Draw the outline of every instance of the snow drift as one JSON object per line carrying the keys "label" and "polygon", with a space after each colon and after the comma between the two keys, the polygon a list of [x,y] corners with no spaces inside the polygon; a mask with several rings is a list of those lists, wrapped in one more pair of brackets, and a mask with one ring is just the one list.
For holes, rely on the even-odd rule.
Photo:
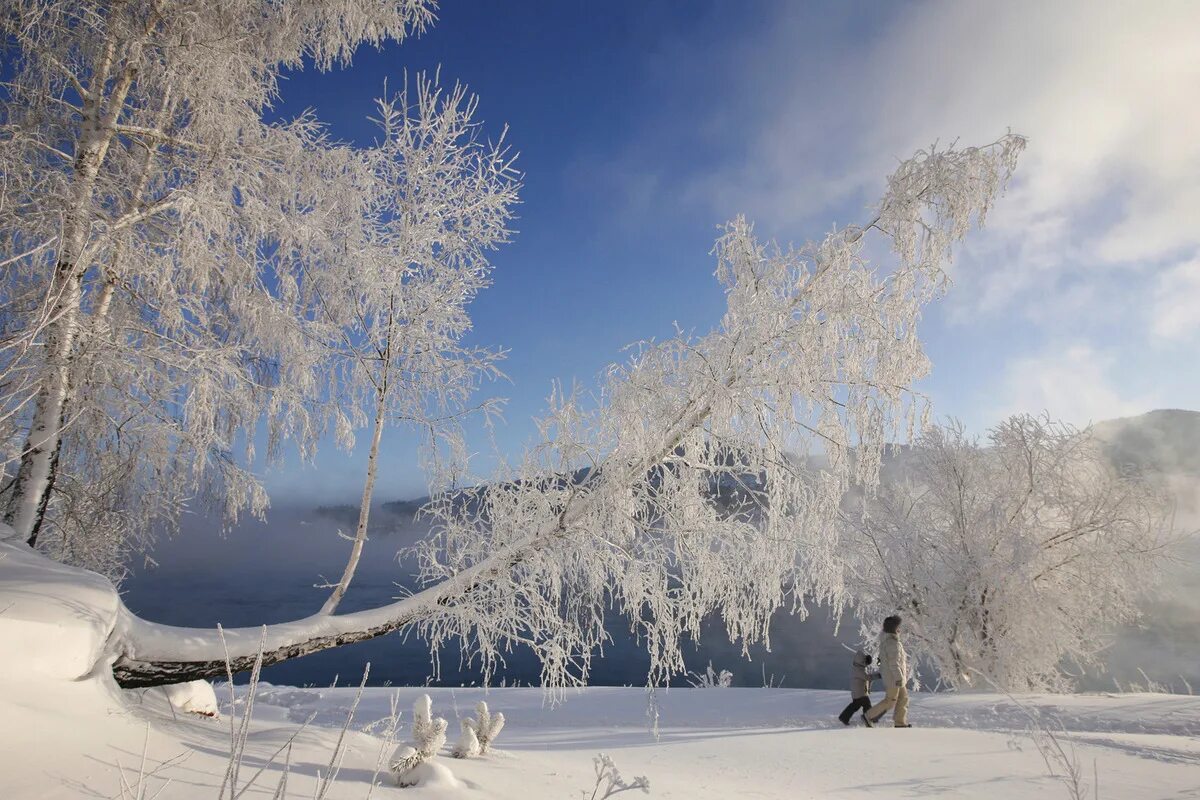
{"label": "snow drift", "polygon": [[26,676],[72,680],[87,676],[104,658],[105,646],[124,607],[112,583],[100,575],[60,564],[42,556],[25,546],[7,543],[0,531],[0,642],[4,643],[0,660],[0,681],[7,682]]}

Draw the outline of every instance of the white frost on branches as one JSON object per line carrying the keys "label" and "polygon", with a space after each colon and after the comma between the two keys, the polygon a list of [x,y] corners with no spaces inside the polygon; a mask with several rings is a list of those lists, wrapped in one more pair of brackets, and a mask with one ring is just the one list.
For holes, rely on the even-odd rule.
{"label": "white frost on branches", "polygon": [[704,673],[688,672],[688,682],[694,688],[728,688],[732,687],[734,675],[731,671],[724,669],[717,672],[710,661]]}
{"label": "white frost on branches", "polygon": [[604,753],[599,753],[593,760],[595,776],[595,782],[590,796],[586,790],[581,792],[582,800],[605,800],[618,794],[629,791],[639,791],[648,795],[650,784],[648,778],[644,776],[635,776],[631,782],[624,779],[611,757]]}
{"label": "white frost on branches", "polygon": [[[460,344],[471,325],[466,307],[489,282],[489,251],[507,240],[519,182],[504,144],[484,144],[473,117],[478,101],[459,85],[448,91],[420,75],[412,89],[378,101],[379,144],[363,154],[376,189],[365,232],[352,257],[334,265],[340,281],[319,298],[324,316],[341,324],[332,373],[343,404],[350,409],[355,427],[366,423],[358,409],[372,408],[371,439],[356,531],[347,565],[321,612],[333,614],[351,582],[365,542],[383,427],[395,421],[413,427],[421,437],[423,459],[432,483],[466,460],[461,420],[474,410],[490,416],[497,404],[487,401],[473,408],[470,400],[483,379],[497,376],[498,352]],[[340,433],[347,447],[354,441],[348,424]],[[447,471],[437,456],[447,450]]]}
{"label": "white frost on branches", "polygon": [[[543,686],[561,687],[585,681],[593,653],[606,642],[605,619],[610,609],[620,610],[650,653],[652,681],[685,671],[679,643],[684,635],[698,636],[702,619],[718,614],[734,642],[766,641],[770,614],[783,605],[802,615],[810,602],[844,603],[844,574],[838,546],[838,506],[850,484],[874,486],[885,441],[908,437],[923,417],[924,403],[910,388],[929,368],[916,330],[922,306],[942,293],[952,244],[983,217],[1013,168],[1024,139],[1010,134],[989,147],[925,151],[899,166],[868,224],[834,231],[817,244],[787,249],[760,242],[744,219],[729,223],[713,251],[729,305],[719,328],[702,337],[685,335],[642,345],[627,364],[611,367],[595,397],[557,391],[541,428],[544,440],[503,475],[480,489],[444,495],[434,503],[435,533],[422,549],[423,572],[432,602],[415,615],[421,630],[435,647],[455,637],[488,669],[509,646],[526,643],[541,657]],[[890,238],[895,262],[889,271],[865,262],[862,238],[870,230]],[[818,456],[827,468],[812,468]]]}
{"label": "white frost on branches", "polygon": [[393,146],[388,142],[368,153],[331,140],[311,114],[271,124],[262,118],[278,97],[282,70],[346,65],[357,46],[401,39],[432,21],[431,5],[423,0],[350,0],[333,4],[308,0],[259,0],[217,4],[177,0],[112,3],[95,0],[14,0],[0,12],[0,31],[8,43],[3,98],[0,102],[0,268],[0,482],[3,517],[19,537],[64,560],[120,576],[127,554],[144,550],[157,523],[172,524],[186,503],[209,501],[230,517],[264,511],[268,498],[247,465],[254,457],[254,441],[266,440],[269,459],[288,441],[307,457],[327,426],[344,431],[361,410],[344,408],[328,368],[329,344],[347,320],[326,318],[321,298],[342,285],[355,255],[374,240],[376,213],[392,202],[388,174],[375,174]]}
{"label": "white frost on branches", "polygon": [[1138,600],[1156,583],[1165,553],[1171,509],[1166,497],[1138,474],[1117,471],[1089,431],[1020,414],[993,428],[985,444],[966,434],[960,424],[929,428],[864,508],[847,514],[848,547],[855,577],[850,588],[861,619],[873,630],[885,614],[902,613],[908,645],[935,665],[942,680],[952,686],[993,685],[1008,691],[1066,689],[1070,682],[1063,665],[1092,665],[1101,657],[1109,628],[1138,617]]}
{"label": "white frost on branches", "polygon": [[[925,416],[925,402],[911,388],[930,368],[916,330],[923,306],[943,293],[952,244],[983,218],[1012,171],[1025,140],[1009,134],[987,147],[923,151],[898,167],[872,217],[862,226],[835,230],[819,242],[795,249],[761,243],[744,219],[729,223],[713,249],[729,306],[718,328],[701,337],[685,334],[641,345],[629,361],[609,369],[594,397],[557,390],[542,426],[542,440],[519,461],[473,489],[442,492],[430,505],[435,530],[418,549],[424,588],[390,605],[341,615],[318,615],[267,629],[265,663],[414,626],[436,648],[456,640],[488,673],[509,648],[527,644],[542,661],[542,684],[551,690],[586,682],[591,660],[607,640],[612,611],[620,612],[649,652],[651,682],[685,671],[680,642],[698,636],[702,622],[715,614],[743,647],[767,639],[769,618],[782,605],[803,616],[810,603],[846,604],[844,561],[840,546],[839,506],[850,485],[875,486],[885,442],[908,438]],[[223,665],[223,652],[209,633],[149,624],[130,616],[114,637],[115,673],[127,683],[200,677]],[[226,631],[230,657],[240,670],[255,657],[259,632]],[[863,254],[868,232],[891,242],[891,264],[869,264]]]}

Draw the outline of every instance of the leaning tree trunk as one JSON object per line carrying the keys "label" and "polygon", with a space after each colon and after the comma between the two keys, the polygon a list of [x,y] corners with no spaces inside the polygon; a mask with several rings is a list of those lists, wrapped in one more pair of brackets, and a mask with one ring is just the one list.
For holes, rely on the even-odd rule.
{"label": "leaning tree trunk", "polygon": [[317,614],[302,620],[261,627],[211,630],[173,627],[147,622],[127,612],[111,634],[107,651],[116,656],[111,669],[118,683],[126,688],[160,685],[221,676],[251,669],[260,658],[263,666],[376,637],[398,630],[426,617],[440,606],[449,605],[508,571],[527,556],[559,536],[564,522],[552,531],[498,551],[489,558],[451,578],[414,595],[382,607],[341,615]]}
{"label": "leaning tree trunk", "polygon": [[[598,497],[584,493],[574,495],[554,525],[498,550],[485,559],[446,580],[389,605],[342,615],[320,613],[304,619],[262,627],[215,630],[173,627],[145,621],[127,612],[114,628],[105,651],[113,658],[112,671],[118,683],[126,688],[160,685],[213,677],[249,670],[261,659],[262,666],[381,636],[421,621],[439,608],[452,604],[505,575],[531,555],[560,541],[587,511],[587,504]],[[641,475],[672,453],[689,430],[707,416],[711,405],[708,398],[697,398],[687,404],[658,447],[648,455],[617,467],[626,478]],[[603,468],[590,472],[588,480],[604,472]]]}
{"label": "leaning tree trunk", "polygon": [[376,407],[366,475],[355,535],[350,554],[342,575],[320,612],[323,616],[333,614],[346,592],[355,574],[366,539],[370,510],[377,473],[377,462],[382,432],[385,421],[387,385],[386,364],[382,381],[376,392]]}

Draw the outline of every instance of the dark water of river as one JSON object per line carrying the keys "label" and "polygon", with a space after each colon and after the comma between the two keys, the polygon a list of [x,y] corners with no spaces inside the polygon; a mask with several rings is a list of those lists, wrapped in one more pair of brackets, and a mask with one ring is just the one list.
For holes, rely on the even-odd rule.
{"label": "dark water of river", "polygon": [[[221,536],[218,525],[199,519],[188,520],[180,537],[162,542],[153,554],[158,566],[137,569],[123,586],[125,603],[139,615],[158,622],[195,627],[250,626],[296,619],[316,612],[326,593],[313,585],[339,574],[349,545],[334,533],[340,521],[302,509],[275,509],[266,525],[250,521]],[[828,614],[818,609],[806,622],[782,612],[773,622],[771,652],[757,646],[747,661],[717,623],[709,627],[694,650],[685,655],[690,669],[702,672],[708,664],[733,672],[735,686],[759,686],[772,681],[792,687],[843,688],[850,656],[843,643],[852,642],[858,625],[849,622],[839,637]],[[391,635],[266,667],[262,679],[279,684],[317,686],[359,682],[365,663],[371,662],[371,685],[470,685],[481,680],[479,669],[460,665],[457,650],[442,651],[436,679],[430,648],[416,636]],[[373,532],[354,583],[340,610],[350,611],[386,603],[398,595],[397,583],[411,580],[395,555],[423,533],[421,526],[380,514],[380,532]],[[615,640],[594,663],[589,683],[597,685],[645,685],[649,659],[616,617],[610,630]],[[539,683],[539,667],[531,652],[517,649],[491,682],[523,685]]]}

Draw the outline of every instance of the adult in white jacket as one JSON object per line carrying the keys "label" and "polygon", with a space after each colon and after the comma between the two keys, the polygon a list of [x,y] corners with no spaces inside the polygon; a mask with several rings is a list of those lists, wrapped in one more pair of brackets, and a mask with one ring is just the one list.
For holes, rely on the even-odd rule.
{"label": "adult in white jacket", "polygon": [[900,636],[901,618],[897,616],[890,616],[884,620],[878,648],[878,666],[886,693],[885,699],[872,708],[867,716],[871,724],[877,723],[889,711],[894,710],[893,714],[894,726],[898,728],[912,727],[907,721],[908,696],[905,684],[908,672],[907,656]]}

